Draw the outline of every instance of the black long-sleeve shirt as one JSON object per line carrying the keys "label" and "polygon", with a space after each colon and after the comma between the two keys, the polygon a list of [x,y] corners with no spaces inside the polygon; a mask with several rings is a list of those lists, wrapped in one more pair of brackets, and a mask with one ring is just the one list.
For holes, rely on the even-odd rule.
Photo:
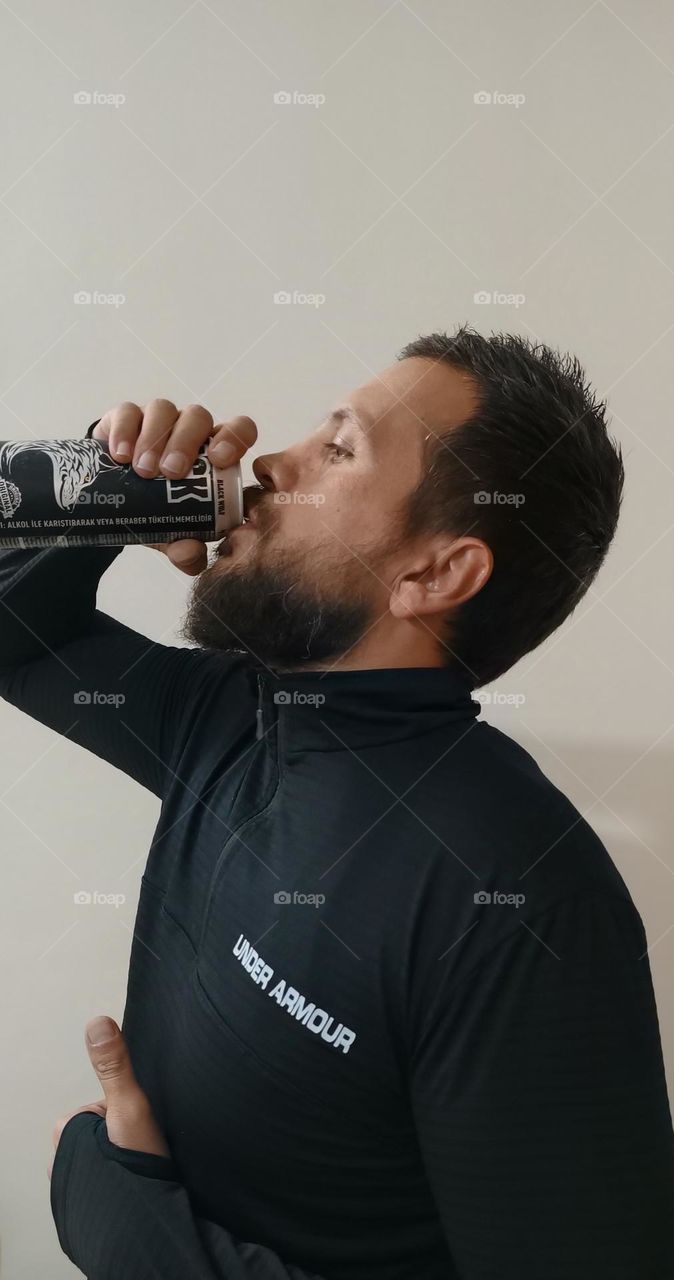
{"label": "black long-sleeve shirt", "polygon": [[[97,583],[122,548],[54,548],[0,552],[0,694],[12,704],[126,772],[156,795],[162,806],[144,873],[132,947],[123,1027],[135,1071],[170,1146],[171,1159],[114,1148],[102,1119],[90,1111],[71,1118],[61,1136],[52,1173],[51,1202],[61,1247],[90,1280],[630,1280],[672,1280],[674,1273],[674,1143],[644,929],[626,887],[598,836],[522,747],[483,720],[460,673],[445,669],[386,669],[274,675],[246,659],[156,643],[96,609]],[[121,707],[94,694],[124,694]]]}

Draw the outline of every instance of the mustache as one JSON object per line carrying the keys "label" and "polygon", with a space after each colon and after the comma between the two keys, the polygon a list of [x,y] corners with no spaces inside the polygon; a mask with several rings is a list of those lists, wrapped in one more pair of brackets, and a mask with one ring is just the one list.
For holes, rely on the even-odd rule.
{"label": "mustache", "polygon": [[[272,514],[273,496],[264,486],[257,484],[243,486],[243,505],[244,525],[249,521],[254,528],[256,535],[256,542],[266,541],[277,523]],[[216,550],[216,560],[228,554],[228,534],[225,534]]]}

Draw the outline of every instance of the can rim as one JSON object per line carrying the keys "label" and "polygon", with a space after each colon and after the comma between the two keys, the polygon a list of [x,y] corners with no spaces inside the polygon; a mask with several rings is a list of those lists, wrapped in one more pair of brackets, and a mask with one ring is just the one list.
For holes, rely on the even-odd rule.
{"label": "can rim", "polygon": [[239,462],[225,468],[213,468],[213,477],[214,485],[221,480],[223,487],[225,512],[216,514],[215,532],[217,537],[221,536],[236,526],[242,524],[244,519],[243,487],[241,467]]}

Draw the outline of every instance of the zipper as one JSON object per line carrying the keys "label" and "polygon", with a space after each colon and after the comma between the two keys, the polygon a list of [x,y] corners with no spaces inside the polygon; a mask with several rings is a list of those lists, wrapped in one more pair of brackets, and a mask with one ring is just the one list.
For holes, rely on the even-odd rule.
{"label": "zipper", "polygon": [[256,715],[256,739],[259,740],[264,736],[264,720],[263,697],[264,689],[262,677],[258,674],[256,678],[257,682],[258,695]]}

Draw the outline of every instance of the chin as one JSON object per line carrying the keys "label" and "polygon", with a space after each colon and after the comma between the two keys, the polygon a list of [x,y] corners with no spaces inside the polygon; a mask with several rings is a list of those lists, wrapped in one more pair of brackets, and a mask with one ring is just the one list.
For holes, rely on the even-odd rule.
{"label": "chin", "polygon": [[375,619],[376,613],[365,592],[370,580],[359,583],[354,570],[350,582],[336,585],[334,565],[321,566],[319,550],[281,553],[275,543],[266,557],[257,546],[252,557],[242,538],[233,537],[230,550],[220,547],[215,561],[194,580],[182,637],[202,648],[227,652],[245,650],[267,665],[283,665],[288,669],[331,659],[351,648]]}

